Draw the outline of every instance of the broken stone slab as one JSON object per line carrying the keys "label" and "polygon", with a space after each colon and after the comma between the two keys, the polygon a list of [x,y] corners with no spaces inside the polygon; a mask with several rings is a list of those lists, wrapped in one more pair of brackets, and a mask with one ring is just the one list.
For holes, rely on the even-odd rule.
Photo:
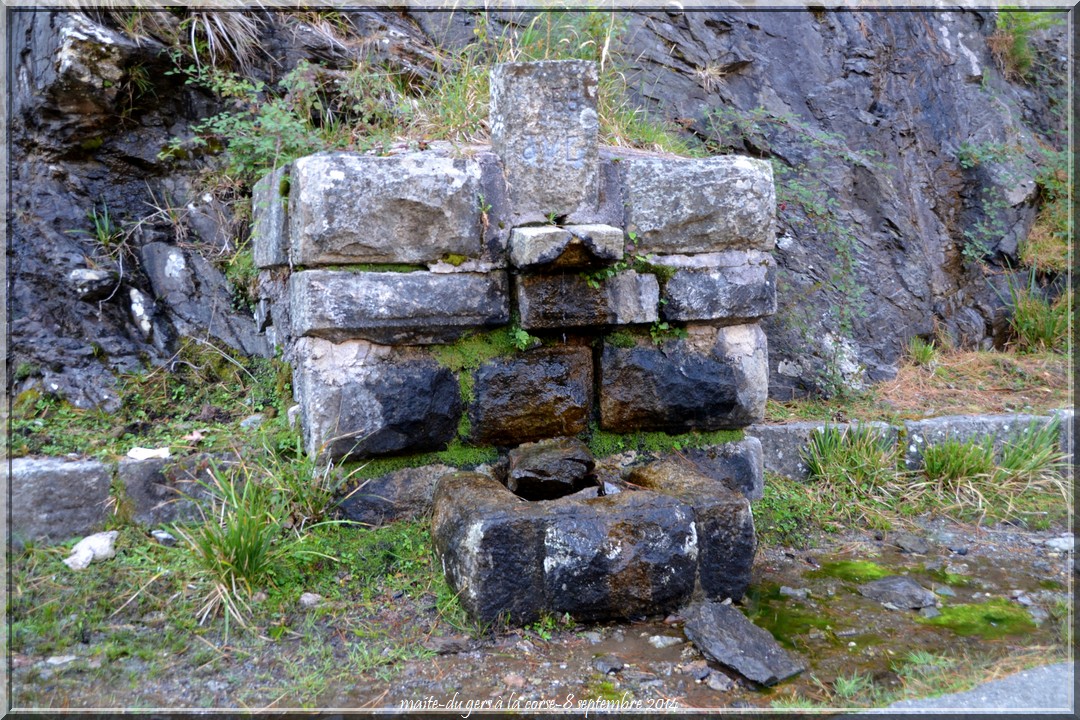
{"label": "broken stone slab", "polygon": [[727,324],[742,324],[775,314],[777,306],[775,264],[768,252],[752,251],[729,251],[700,256],[657,256],[651,259],[652,264],[672,268],[673,272],[661,288],[663,319],[671,321],[712,321]]}
{"label": "broken stone slab", "polygon": [[507,487],[511,492],[527,500],[551,500],[570,495],[580,490],[598,484],[594,474],[595,463],[587,446],[577,438],[561,437],[521,445],[508,453]]}
{"label": "broken stone slab", "polygon": [[912,578],[905,576],[891,576],[856,586],[858,592],[865,597],[902,609],[916,609],[935,605],[937,601],[934,593],[923,587]]}
{"label": "broken stone slab", "polygon": [[114,469],[113,465],[93,460],[70,461],[56,458],[16,458],[11,461],[10,491],[12,543],[18,548],[29,542],[60,542],[72,537],[91,533],[99,529],[107,520],[109,493]]}
{"label": "broken stone slab", "polygon": [[510,236],[510,262],[519,269],[543,268],[548,269],[588,267],[619,261],[623,256],[623,232],[620,228],[604,225],[574,225],[562,227],[548,226],[514,228]]}
{"label": "broken stone slab", "polygon": [[756,324],[720,327],[688,326],[686,338],[668,340],[658,347],[647,338],[636,338],[634,346],[626,348],[605,344],[600,359],[600,395],[601,427],[618,433],[642,430],[662,430],[670,433],[741,428],[763,418],[768,386],[767,346],[764,332]]}
{"label": "broken stone slab", "polygon": [[697,548],[692,509],[672,497],[645,491],[588,499],[564,498],[533,503],[520,499],[497,481],[483,474],[458,472],[442,477],[436,488],[432,518],[432,539],[448,581],[471,618],[485,623],[501,619],[518,625],[536,621],[544,612],[567,613],[579,620],[611,619],[666,612],[683,603],[693,590]]}
{"label": "broken stone slab", "polygon": [[384,263],[425,264],[451,256],[478,257],[482,254],[481,191],[481,167],[474,159],[441,157],[433,153],[415,153],[384,157],[346,153],[326,153],[301,158],[293,162],[289,185],[288,230],[291,264],[306,267],[331,264]]}
{"label": "broken stone slab", "polygon": [[701,159],[627,154],[620,163],[624,180],[627,231],[634,234],[637,251],[662,255],[708,253],[725,250],[771,250],[774,244],[775,209],[776,205],[772,169],[767,161],[732,155]]}
{"label": "broken stone slab", "polygon": [[588,347],[567,347],[543,347],[486,362],[473,372],[473,399],[468,408],[471,441],[479,444],[507,446],[549,437],[575,435],[586,430],[591,412],[593,385],[592,354]]}
{"label": "broken stone slab", "polygon": [[591,286],[586,278],[579,274],[533,275],[516,276],[514,284],[515,299],[519,310],[521,327],[527,329],[548,329],[578,327],[593,327],[654,322],[657,318],[659,287],[655,276],[627,270],[608,278],[595,280],[596,287]]}
{"label": "broken stone slab", "polygon": [[344,499],[337,505],[341,516],[348,520],[370,526],[380,526],[400,520],[414,520],[429,516],[436,483],[443,476],[455,470],[450,466],[435,464],[416,468],[408,468],[363,481],[346,490]]}
{"label": "broken stone slab", "polygon": [[289,283],[292,335],[320,337],[335,341],[362,339],[383,344],[429,344],[453,341],[467,332],[507,324],[509,320],[507,278],[504,272],[489,273],[371,272],[308,270],[292,274]]}
{"label": "broken stone slab", "polygon": [[769,632],[755,625],[743,615],[741,611],[729,604],[706,601],[693,604],[682,612],[686,619],[684,632],[694,645],[709,659],[732,669],[751,681],[764,685],[774,685],[798,674],[806,669],[805,664],[782,648]]}
{"label": "broken stone slab", "polygon": [[155,297],[168,309],[171,320],[181,334],[193,337],[203,337],[208,333],[228,345],[249,355],[269,356],[269,347],[264,336],[258,334],[252,318],[232,312],[233,296],[224,274],[198,253],[188,252],[182,248],[160,242],[151,242],[140,249],[141,267],[149,279]]}
{"label": "broken stone slab", "polygon": [[683,452],[684,457],[692,463],[696,470],[709,477],[724,482],[730,487],[740,492],[752,502],[763,498],[764,480],[764,470],[762,444],[756,437],[746,437],[741,440],[708,447],[690,449]]}
{"label": "broken stone slab", "polygon": [[301,421],[307,453],[332,458],[354,457],[359,458],[396,453],[441,450],[456,435],[462,407],[458,380],[451,371],[440,366],[422,349],[384,346],[358,340],[335,343],[319,338],[308,337],[297,340],[294,355],[294,385],[301,408]]}
{"label": "broken stone slab", "polygon": [[[804,455],[810,442],[811,435],[827,426],[846,429],[853,423],[828,423],[817,421],[804,421],[780,424],[768,424],[758,423],[748,426],[745,431],[747,436],[757,438],[761,443],[765,470],[791,479],[800,480],[807,479],[809,471]],[[872,427],[884,444],[895,444],[899,435],[899,428],[882,422],[854,423],[860,427]]]}
{"label": "broken stone slab", "polygon": [[287,209],[290,185],[289,177],[290,165],[285,165],[274,170],[256,182],[252,189],[252,215],[253,219],[251,236],[253,260],[256,267],[262,269],[289,265],[287,226]]}
{"label": "broken stone slab", "polygon": [[511,205],[517,214],[558,217],[598,206],[600,185],[597,101],[598,73],[596,63],[577,60],[505,63],[495,65],[490,74],[490,122],[492,150],[503,160]]}
{"label": "broken stone slab", "polygon": [[741,599],[749,584],[756,543],[753,517],[748,499],[724,482],[701,474],[690,461],[675,456],[632,469],[627,480],[632,484],[674,497],[693,508],[698,550],[696,590],[709,600]]}
{"label": "broken stone slab", "polygon": [[907,469],[916,470],[922,467],[922,452],[925,447],[939,444],[947,440],[965,442],[973,440],[978,441],[987,436],[992,437],[995,453],[999,458],[1002,447],[1008,442],[1018,442],[1033,430],[1041,430],[1053,421],[1052,417],[1021,414],[975,415],[945,416],[916,421],[904,421],[906,442],[903,455]]}

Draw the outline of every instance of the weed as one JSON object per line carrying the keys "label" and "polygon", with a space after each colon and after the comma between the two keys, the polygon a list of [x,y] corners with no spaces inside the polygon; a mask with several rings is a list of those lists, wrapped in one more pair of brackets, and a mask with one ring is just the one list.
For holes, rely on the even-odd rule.
{"label": "weed", "polygon": [[1011,281],[1009,286],[1011,313],[1009,320],[1009,325],[1014,337],[1013,346],[1021,352],[1036,351],[1056,351],[1063,352],[1068,350],[1071,313],[1071,293],[1065,292],[1055,301],[1049,302],[1034,288],[1034,269],[1031,274],[1031,281],[1026,289]]}
{"label": "weed", "polygon": [[963,442],[948,438],[942,442],[925,447],[922,454],[923,466],[922,470],[928,479],[937,483],[940,491],[951,494],[955,493],[959,494],[961,481],[984,480],[992,477],[995,469],[993,440],[989,437],[981,439],[973,439]]}
{"label": "weed", "polygon": [[538,346],[541,342],[539,338],[531,335],[525,330],[519,327],[513,326],[510,331],[513,344],[517,350],[522,351]]}
{"label": "weed", "polygon": [[1006,10],[996,13],[997,29],[986,41],[997,64],[1004,74],[1011,79],[1021,79],[1027,77],[1035,59],[1029,40],[1032,33],[1038,30],[1045,29],[1064,23],[1064,19],[1056,14],[1044,12],[1015,10]]}
{"label": "weed", "polygon": [[879,429],[865,425],[853,425],[845,427],[826,425],[811,434],[803,456],[809,471],[809,477],[832,502],[833,509],[848,520],[862,519],[873,522],[886,522],[881,509],[891,506],[894,501],[897,453],[896,447]]}
{"label": "weed", "polygon": [[917,336],[913,336],[908,343],[907,354],[909,359],[914,365],[932,370],[937,366],[938,358],[938,352],[933,342],[928,342]]}
{"label": "weed", "polygon": [[688,337],[688,331],[684,328],[672,325],[665,321],[658,320],[653,322],[649,329],[650,336],[655,345],[662,345],[665,341],[684,339]]}
{"label": "weed", "polygon": [[835,678],[832,684],[832,690],[835,696],[843,700],[852,700],[857,696],[866,692],[871,689],[873,684],[871,676],[857,673],[852,673],[850,676],[846,675],[840,675]]}

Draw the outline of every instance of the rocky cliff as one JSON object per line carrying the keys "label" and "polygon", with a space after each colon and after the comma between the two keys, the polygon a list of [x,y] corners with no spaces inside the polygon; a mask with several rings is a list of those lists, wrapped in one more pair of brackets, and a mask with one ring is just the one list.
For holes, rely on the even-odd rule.
{"label": "rocky cliff", "polygon": [[[668,119],[712,152],[749,154],[773,161],[779,196],[778,279],[780,309],[768,325],[771,394],[780,397],[859,385],[891,377],[909,337],[945,331],[962,345],[989,346],[1000,318],[1002,269],[1014,261],[1041,203],[1040,153],[1058,143],[1064,126],[1065,24],[1033,36],[1039,62],[1028,79],[1007,79],[993,56],[994,16],[985,12],[628,12],[612,36],[634,102],[652,117]],[[182,336],[204,339],[249,355],[270,352],[246,299],[225,274],[248,233],[244,183],[206,182],[207,171],[221,166],[213,147],[181,155],[164,153],[173,138],[191,137],[197,121],[230,106],[229,101],[185,82],[159,33],[132,33],[112,14],[22,10],[11,14],[8,44],[12,83],[9,305],[13,393],[38,385],[78,406],[116,406],[115,373],[169,363]],[[271,84],[303,60],[339,69],[364,56],[421,84],[447,69],[437,58],[474,40],[475,14],[367,11],[335,14],[345,36],[324,32],[307,17],[260,13],[249,16],[256,50],[242,59],[246,74]],[[488,22],[499,29],[523,28],[528,16],[494,13]],[[173,13],[155,13],[162,28],[179,22]]]}

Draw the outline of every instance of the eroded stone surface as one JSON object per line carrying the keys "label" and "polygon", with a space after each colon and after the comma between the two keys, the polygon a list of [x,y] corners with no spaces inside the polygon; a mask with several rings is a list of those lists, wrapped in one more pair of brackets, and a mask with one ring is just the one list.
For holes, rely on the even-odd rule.
{"label": "eroded stone surface", "polygon": [[510,451],[508,455],[507,486],[510,491],[527,500],[551,500],[570,495],[586,487],[596,485],[597,481],[593,473],[595,463],[586,445],[576,438],[562,437],[524,444]]}
{"label": "eroded stone surface", "polygon": [[[652,260],[655,264],[673,268],[674,272],[663,285],[661,295],[665,302],[661,305],[661,313],[664,319],[672,321],[718,321],[727,324],[747,323],[774,314],[777,306],[775,264],[768,253],[757,251],[728,251],[704,256],[657,256]],[[701,257],[708,257],[711,264],[701,264]]]}
{"label": "eroded stone surface", "polygon": [[430,152],[383,157],[346,153],[324,153],[295,160],[291,170],[288,221],[291,262],[301,266],[352,263],[433,263],[449,255],[477,257],[482,251],[480,166],[474,159],[441,157]]}
{"label": "eroded stone surface", "polygon": [[586,430],[592,405],[593,379],[591,350],[586,347],[536,348],[507,358],[496,358],[484,364],[473,373],[474,401],[469,405],[470,439],[479,444],[509,445],[562,435],[575,435]]}
{"label": "eroded stone surface", "polygon": [[53,458],[16,458],[11,461],[10,491],[12,540],[17,548],[27,541],[56,542],[95,531],[103,525],[108,515],[107,503],[113,470],[112,465],[92,460],[70,461]]}
{"label": "eroded stone surface", "polygon": [[338,506],[342,516],[349,520],[371,526],[379,526],[399,520],[413,520],[429,516],[436,482],[444,475],[454,471],[450,466],[437,464],[414,468],[408,468],[375,478],[365,480],[346,489],[344,498]]}
{"label": "eroded stone surface", "polygon": [[676,432],[744,427],[762,418],[767,394],[767,352],[765,335],[757,325],[739,325],[720,328],[689,326],[687,338],[668,340],[659,347],[640,337],[632,348],[621,348],[605,345],[601,357],[601,381],[600,394],[601,426],[609,431],[626,432],[643,429]]}
{"label": "eroded stone surface", "polygon": [[686,599],[693,588],[697,549],[692,510],[674,498],[645,491],[582,500],[572,498],[532,503],[521,500],[494,479],[475,473],[454,473],[441,478],[435,492],[432,537],[449,582],[470,616],[487,623],[503,616],[516,625],[538,620],[542,612],[569,613],[576,619],[616,618],[668,611]]}
{"label": "eroded stone surface", "polygon": [[255,184],[252,190],[252,208],[253,224],[251,236],[253,258],[256,266],[261,269],[288,265],[287,211],[289,184],[289,166],[283,166],[266,175]]}
{"label": "eroded stone surface", "polygon": [[599,184],[598,159],[597,68],[595,63],[570,60],[498,64],[493,68],[490,79],[491,97],[490,119],[492,146],[503,162],[509,187],[509,195],[514,212],[525,215],[565,216],[583,207],[594,207],[598,204]]}
{"label": "eroded stone surface", "polygon": [[519,309],[521,326],[526,329],[603,326],[654,322],[657,318],[657,306],[659,299],[659,286],[654,275],[640,274],[628,269],[608,279],[594,281],[595,288],[580,274],[517,276],[514,283],[515,298]]}
{"label": "eroded stone surface", "polygon": [[660,254],[706,253],[723,250],[771,250],[774,243],[775,192],[771,167],[767,161],[737,156],[721,156],[704,159],[690,159],[671,156],[657,157],[629,155],[622,160],[626,199],[626,230],[636,234],[638,250]]}
{"label": "eroded stone surface", "polygon": [[623,233],[621,229],[607,225],[593,224],[594,225],[544,226],[514,228],[510,238],[510,255],[512,264],[519,269],[543,268],[548,269],[586,267],[617,261],[623,257]]}
{"label": "eroded stone surface", "polygon": [[310,270],[293,273],[289,282],[291,324],[294,336],[316,336],[338,341],[357,338],[385,344],[397,343],[426,344],[452,341],[468,331],[501,325],[509,321],[507,282],[506,273],[365,272]]}
{"label": "eroded stone surface", "polygon": [[294,383],[300,403],[306,450],[309,454],[338,458],[348,456],[362,457],[403,452],[416,452],[441,449],[455,436],[462,408],[458,381],[450,371],[437,365],[431,357],[419,349],[394,349],[360,340],[335,343],[319,338],[301,338],[297,343],[294,366]]}
{"label": "eroded stone surface", "polygon": [[675,497],[693,508],[697,535],[698,555],[697,589],[709,600],[740,599],[748,587],[756,544],[753,518],[748,499],[726,483],[700,473],[692,462],[678,456],[633,469],[628,478],[630,483]]}

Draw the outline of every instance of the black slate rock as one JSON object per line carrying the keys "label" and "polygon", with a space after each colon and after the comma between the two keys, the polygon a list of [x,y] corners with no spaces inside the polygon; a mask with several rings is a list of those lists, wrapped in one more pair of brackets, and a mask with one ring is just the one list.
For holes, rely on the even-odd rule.
{"label": "black slate rock", "polygon": [[805,664],[782,648],[768,631],[756,626],[743,615],[741,611],[731,605],[714,602],[699,602],[684,610],[686,621],[684,632],[691,641],[707,658],[734,670],[751,681],[764,685],[773,685],[796,675],[806,669]]}

